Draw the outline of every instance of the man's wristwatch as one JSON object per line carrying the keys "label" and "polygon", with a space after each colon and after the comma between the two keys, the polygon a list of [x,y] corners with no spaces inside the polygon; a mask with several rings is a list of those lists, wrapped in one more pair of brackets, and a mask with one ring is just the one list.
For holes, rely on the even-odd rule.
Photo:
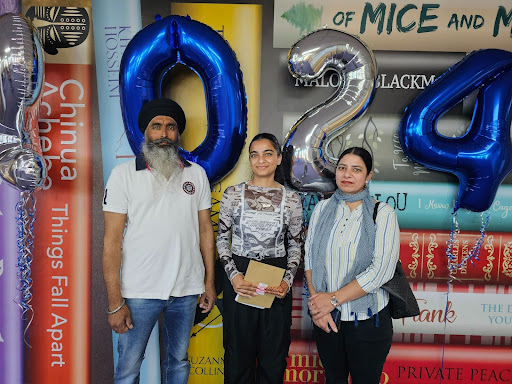
{"label": "man's wristwatch", "polygon": [[333,295],[330,300],[331,304],[335,307],[339,306],[338,305],[338,302],[336,297],[337,296]]}

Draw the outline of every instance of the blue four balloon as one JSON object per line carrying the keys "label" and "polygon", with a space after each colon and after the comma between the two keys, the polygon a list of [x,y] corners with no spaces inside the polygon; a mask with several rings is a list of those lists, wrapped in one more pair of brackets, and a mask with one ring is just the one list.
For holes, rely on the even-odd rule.
{"label": "blue four balloon", "polygon": [[[461,208],[477,212],[485,211],[490,208],[500,184],[512,169],[512,146],[510,136],[512,112],[512,53],[504,50],[488,49],[473,52],[447,71],[419,95],[406,110],[402,119],[399,130],[399,136],[402,148],[410,159],[432,169],[455,174],[459,178],[460,185],[454,211]],[[441,116],[475,90],[479,90],[471,124],[465,134],[460,137],[452,138],[441,135],[436,129],[436,123]]]}

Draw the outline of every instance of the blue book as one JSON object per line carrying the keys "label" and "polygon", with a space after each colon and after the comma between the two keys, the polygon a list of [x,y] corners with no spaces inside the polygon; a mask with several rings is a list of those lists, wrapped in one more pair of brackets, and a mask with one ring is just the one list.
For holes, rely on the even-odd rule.
{"label": "blue book", "polygon": [[[142,27],[140,1],[136,0],[93,0],[92,5],[94,24],[95,51],[99,114],[101,135],[103,172],[105,184],[114,167],[134,157],[133,153],[126,137],[121,111],[119,89],[119,64],[125,48],[129,41]],[[152,331],[146,350],[140,373],[140,384],[160,383],[160,370],[160,352],[158,332],[158,324],[156,324]],[[118,335],[112,331],[113,341],[114,367],[117,363],[118,357],[117,349]]]}
{"label": "blue book", "polygon": [[[457,184],[432,182],[378,181],[370,181],[370,194],[379,201],[385,202],[394,208],[397,214],[401,229],[435,229],[450,230],[452,223],[452,214],[459,187]],[[457,213],[457,220],[461,230],[479,231],[488,212],[490,216],[490,220],[486,230],[504,232],[512,232],[512,185],[502,185],[498,190],[492,205],[487,212],[474,212],[464,209],[459,209]],[[319,201],[327,197],[319,193],[309,192],[303,194],[303,212],[306,225],[314,208]]]}
{"label": "blue book", "polygon": [[[401,228],[434,229],[450,229],[452,222],[452,213],[459,186],[455,184],[443,183],[423,183],[372,181],[370,185],[370,192],[377,200],[385,202],[395,208]],[[501,185],[489,210],[490,218],[487,230],[508,232],[512,230],[512,185]],[[487,213],[475,212],[464,209],[459,209],[457,213],[457,219],[461,230],[479,230]]]}

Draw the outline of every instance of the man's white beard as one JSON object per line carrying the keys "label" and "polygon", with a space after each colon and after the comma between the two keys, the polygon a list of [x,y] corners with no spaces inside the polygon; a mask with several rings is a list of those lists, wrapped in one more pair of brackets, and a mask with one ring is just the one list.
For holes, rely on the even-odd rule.
{"label": "man's white beard", "polygon": [[172,145],[161,146],[158,144],[160,140],[149,142],[145,139],[142,145],[142,151],[147,162],[150,168],[162,175],[168,180],[174,175],[182,171],[181,164],[179,157],[179,150],[180,144],[179,139],[175,142],[172,142]]}

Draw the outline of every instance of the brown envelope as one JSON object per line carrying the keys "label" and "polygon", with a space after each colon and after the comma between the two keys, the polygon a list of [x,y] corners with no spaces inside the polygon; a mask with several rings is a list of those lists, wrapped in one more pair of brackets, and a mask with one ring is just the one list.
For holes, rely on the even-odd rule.
{"label": "brown envelope", "polygon": [[[245,276],[245,280],[252,282],[256,284],[263,283],[270,287],[275,287],[280,285],[285,272],[285,269],[269,265],[254,260],[250,260]],[[240,303],[261,308],[270,308],[275,297],[274,295],[265,293],[264,295],[256,295],[250,298],[245,297],[238,295],[235,300]]]}

